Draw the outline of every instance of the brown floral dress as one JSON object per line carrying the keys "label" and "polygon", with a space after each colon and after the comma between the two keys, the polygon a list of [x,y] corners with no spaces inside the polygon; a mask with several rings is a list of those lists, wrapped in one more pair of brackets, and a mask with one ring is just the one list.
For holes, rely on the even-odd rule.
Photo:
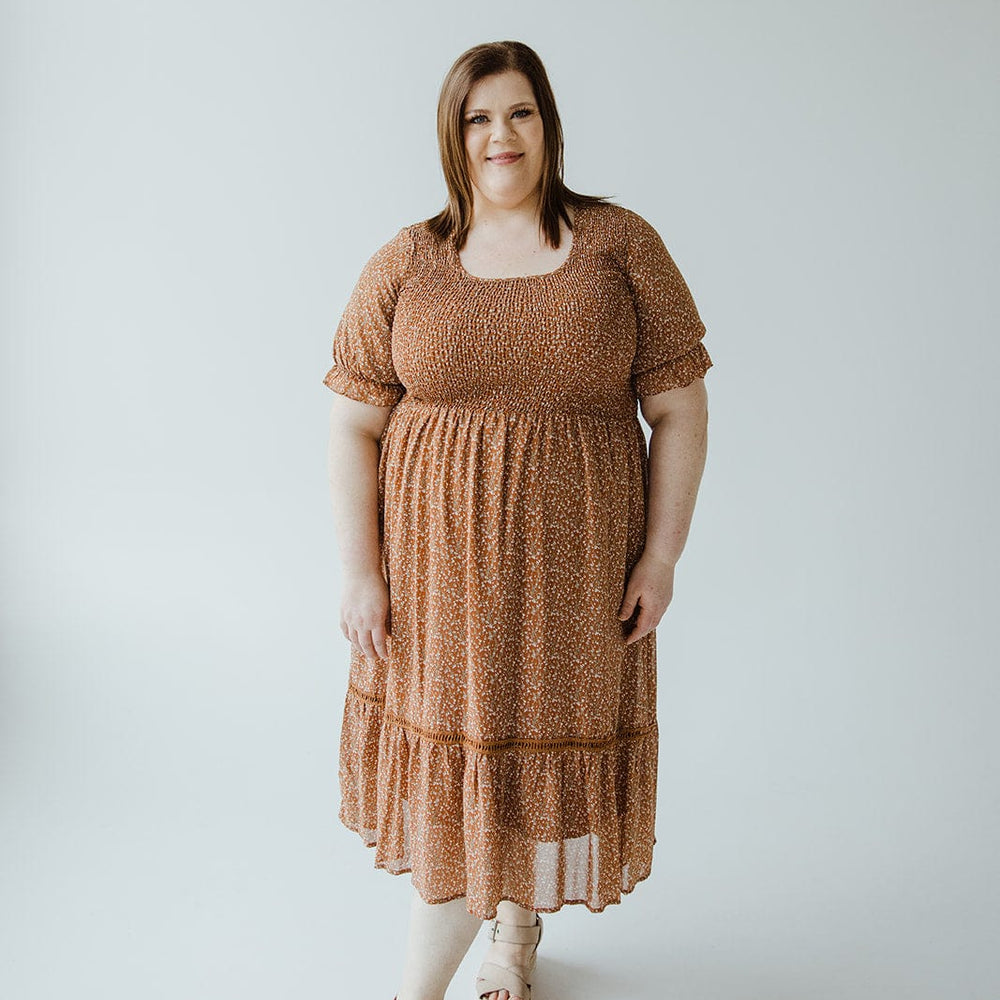
{"label": "brown floral dress", "polygon": [[547,275],[484,279],[465,272],[453,238],[438,243],[423,222],[406,226],[367,261],[337,328],[326,386],[353,399],[392,407],[382,437],[377,481],[383,571],[390,593],[390,648],[387,660],[352,651],[340,742],[340,821],[375,849],[374,865],[395,874],[411,871],[414,888],[430,903],[466,896],[469,913],[492,919],[502,898],[544,913],[577,902],[598,913],[651,874],[658,748],[655,632],[628,646],[618,613],[628,574],[643,550],[648,479],[648,445],[637,415],[637,397],[687,385],[713,365],[702,341],[705,329],[687,285],[657,231],[632,209],[606,202],[578,208],[569,257]]}

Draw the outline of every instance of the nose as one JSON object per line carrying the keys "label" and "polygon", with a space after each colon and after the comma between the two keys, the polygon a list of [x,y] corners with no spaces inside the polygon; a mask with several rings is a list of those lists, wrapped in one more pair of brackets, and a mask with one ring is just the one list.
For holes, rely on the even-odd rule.
{"label": "nose", "polygon": [[496,140],[504,139],[514,135],[515,131],[511,123],[501,119],[496,124],[493,130],[493,138]]}

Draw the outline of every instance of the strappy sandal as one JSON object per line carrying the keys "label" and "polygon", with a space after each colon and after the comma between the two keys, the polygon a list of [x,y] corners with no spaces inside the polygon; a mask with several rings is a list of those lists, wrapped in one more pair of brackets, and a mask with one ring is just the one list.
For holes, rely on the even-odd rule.
{"label": "strappy sandal", "polygon": [[[525,1000],[531,1000],[531,985],[511,968],[487,961],[483,961],[476,979],[476,995],[479,1000],[495,991],[507,990],[510,997],[521,997]],[[525,966],[529,976],[533,972],[537,961],[538,945],[542,936],[543,924],[541,914],[536,914],[536,925],[527,926],[505,923],[495,918],[487,933],[491,941],[503,941],[522,944],[533,943],[534,947]]]}

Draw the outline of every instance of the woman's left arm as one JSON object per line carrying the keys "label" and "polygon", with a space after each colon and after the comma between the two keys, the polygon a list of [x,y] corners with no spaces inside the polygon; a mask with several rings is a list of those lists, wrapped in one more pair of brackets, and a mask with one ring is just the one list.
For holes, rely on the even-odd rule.
{"label": "woman's left arm", "polygon": [[649,487],[646,512],[646,540],[643,552],[630,573],[619,616],[622,621],[630,619],[638,608],[638,615],[631,631],[626,634],[626,644],[636,641],[656,627],[672,600],[674,570],[686,543],[707,455],[707,433],[708,417],[707,392],[703,378],[695,378],[689,385],[639,398],[641,411],[652,430],[649,445]]}

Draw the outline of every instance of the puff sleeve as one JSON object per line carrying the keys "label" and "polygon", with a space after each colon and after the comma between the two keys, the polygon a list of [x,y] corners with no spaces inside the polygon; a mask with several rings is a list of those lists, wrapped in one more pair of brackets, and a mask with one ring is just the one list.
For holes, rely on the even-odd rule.
{"label": "puff sleeve", "polygon": [[382,406],[395,405],[406,391],[393,366],[392,353],[392,327],[396,304],[402,281],[412,261],[413,243],[408,227],[404,227],[392,239],[377,250],[364,266],[335,331],[332,349],[333,364],[322,381],[333,391],[360,401]]}
{"label": "puff sleeve", "polygon": [[637,346],[631,370],[631,385],[636,396],[645,396],[684,386],[703,376],[712,365],[712,361],[702,342],[706,330],[687,284],[656,229],[636,212],[626,209],[626,265],[637,317]]}

